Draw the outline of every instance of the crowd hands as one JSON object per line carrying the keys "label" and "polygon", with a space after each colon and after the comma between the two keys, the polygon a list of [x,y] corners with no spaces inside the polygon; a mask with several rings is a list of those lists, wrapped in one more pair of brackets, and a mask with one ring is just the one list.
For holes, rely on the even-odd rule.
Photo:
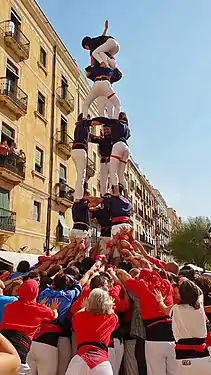
{"label": "crowd hands", "polygon": [[[163,346],[180,340],[172,336],[171,325],[172,310],[176,307],[183,305],[191,307],[194,311],[204,315],[204,323],[196,320],[195,324],[202,324],[201,330],[204,331],[206,347],[209,347],[209,320],[211,313],[211,300],[209,296],[211,289],[211,282],[208,277],[195,274],[191,267],[186,266],[180,271],[176,262],[163,262],[149,255],[142,245],[133,238],[133,228],[129,231],[122,230],[112,238],[108,245],[108,254],[98,254],[95,248],[91,249],[89,257],[85,257],[83,240],[75,239],[53,257],[39,257],[39,263],[30,270],[28,262],[21,262],[14,273],[1,272],[0,296],[1,322],[0,328],[2,333],[0,337],[1,352],[0,361],[0,374],[64,375],[83,374],[83,366],[78,365],[80,372],[76,373],[77,367],[75,362],[78,355],[89,364],[89,360],[83,358],[84,351],[81,355],[81,340],[89,343],[104,342],[108,349],[108,357],[102,362],[108,366],[106,374],[143,375],[165,375],[164,366],[159,373],[156,369],[159,355],[148,343]],[[23,339],[29,338],[30,344],[24,358],[15,336],[18,331]],[[168,357],[167,348],[164,347],[165,361],[169,361],[173,369],[171,374],[183,374],[182,370],[178,371],[177,361],[172,354]],[[96,374],[103,374],[101,361],[97,360],[95,366],[97,370]],[[110,330],[105,324],[105,315],[109,322]],[[118,256],[113,258],[115,248]],[[140,325],[142,321],[142,332],[140,335]],[[155,324],[158,332],[152,330]],[[5,303],[2,297],[8,298]],[[205,322],[205,311],[208,318]],[[157,329],[161,323],[161,330]],[[99,352],[99,359],[103,353]],[[26,314],[29,308],[30,315]],[[140,352],[137,356],[137,347]],[[137,302],[139,307],[137,314]],[[139,321],[137,328],[137,317]]]}

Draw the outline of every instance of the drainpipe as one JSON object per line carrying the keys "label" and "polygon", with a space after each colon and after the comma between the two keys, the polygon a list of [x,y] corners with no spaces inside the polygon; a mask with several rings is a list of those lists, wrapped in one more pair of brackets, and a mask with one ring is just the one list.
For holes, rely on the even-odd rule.
{"label": "drainpipe", "polygon": [[49,196],[48,198],[47,213],[46,230],[46,234],[45,249],[46,255],[49,255],[50,244],[51,222],[52,201],[53,187],[53,171],[54,149],[54,133],[55,111],[55,100],[56,78],[56,66],[57,48],[58,47],[54,46],[53,56],[52,69],[52,81],[51,88],[52,90],[51,107],[50,138],[50,144],[49,165],[49,179],[48,192]]}

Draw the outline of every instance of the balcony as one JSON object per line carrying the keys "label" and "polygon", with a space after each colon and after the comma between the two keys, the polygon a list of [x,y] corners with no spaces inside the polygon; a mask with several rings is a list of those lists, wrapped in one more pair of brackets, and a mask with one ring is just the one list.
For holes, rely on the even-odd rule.
{"label": "balcony", "polygon": [[5,209],[4,208],[0,208],[0,236],[3,235],[5,235],[5,231],[7,233],[13,233],[15,232],[16,224],[16,213]]}
{"label": "balcony", "polygon": [[18,156],[11,154],[7,155],[0,155],[0,177],[14,184],[18,184],[22,182],[25,178],[25,167],[26,163],[25,159],[22,158]]}
{"label": "balcony", "polygon": [[19,59],[20,62],[29,58],[30,44],[30,42],[18,26],[14,26],[16,25],[11,21],[9,20],[0,23],[0,31],[1,35],[4,39],[5,43],[16,55]]}
{"label": "balcony", "polygon": [[70,92],[69,93],[68,89],[64,89],[62,86],[58,88],[56,92],[56,98],[58,106],[64,110],[66,114],[68,114],[74,111],[74,98]]}
{"label": "balcony", "polygon": [[58,131],[57,134],[57,141],[58,149],[69,158],[71,155],[72,146],[73,140],[67,133],[67,132],[62,131]]}
{"label": "balcony", "polygon": [[90,158],[87,158],[87,165],[86,172],[86,176],[89,180],[90,177],[94,177],[96,169],[95,164]]}
{"label": "balcony", "polygon": [[9,79],[1,77],[0,80],[0,105],[1,107],[5,106],[11,111],[15,114],[16,118],[18,119],[22,116],[24,116],[27,112],[28,97],[26,93],[19,87],[11,81]]}
{"label": "balcony", "polygon": [[74,195],[73,197],[74,191],[74,189],[73,189],[65,183],[60,182],[57,186],[58,186],[58,190],[59,190],[56,196],[56,199],[57,203],[61,204],[67,207],[67,208],[71,207],[74,201]]}

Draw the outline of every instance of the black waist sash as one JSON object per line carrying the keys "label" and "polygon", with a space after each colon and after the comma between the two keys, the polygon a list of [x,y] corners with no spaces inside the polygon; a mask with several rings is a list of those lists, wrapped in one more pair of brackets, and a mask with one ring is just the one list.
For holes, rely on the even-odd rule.
{"label": "black waist sash", "polygon": [[108,352],[108,348],[107,347],[104,343],[100,342],[93,342],[91,341],[89,342],[90,341],[82,343],[77,346],[77,350],[79,350],[81,347],[86,346],[93,346],[103,350],[107,352]]}
{"label": "black waist sash", "polygon": [[31,340],[25,335],[24,334],[14,330],[2,330],[1,332],[3,336],[9,340],[18,352],[22,364],[26,364],[26,358],[31,346]]}

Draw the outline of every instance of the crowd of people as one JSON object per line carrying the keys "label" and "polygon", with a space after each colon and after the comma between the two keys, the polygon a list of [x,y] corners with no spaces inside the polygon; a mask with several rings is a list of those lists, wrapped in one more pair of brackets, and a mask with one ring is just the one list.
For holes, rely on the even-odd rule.
{"label": "crowd of people", "polygon": [[[190,266],[185,266],[180,270],[176,262],[164,262],[149,255],[141,244],[135,240],[131,242],[118,238],[118,247],[121,259],[117,265],[110,264],[108,257],[101,255],[96,258],[86,257],[82,260],[69,262],[68,252],[72,244],[61,250],[59,258],[39,259],[39,263],[31,269],[29,263],[22,260],[15,273],[1,272],[0,295],[0,328],[1,332],[0,343],[3,365],[0,361],[0,374],[61,375],[85,374],[112,375],[170,375],[197,374],[201,372],[205,375],[211,374],[210,340],[211,298],[211,280],[209,276],[196,274]],[[4,369],[4,363],[11,363],[6,373]],[[47,271],[42,271],[43,265],[48,267]]]}
{"label": "crowd of people", "polygon": [[[164,262],[148,253],[141,243],[134,239],[131,218],[132,206],[129,200],[124,173],[129,153],[127,142],[130,132],[126,114],[120,111],[120,103],[112,88],[112,84],[121,78],[122,74],[116,67],[115,55],[119,49],[119,45],[113,37],[106,36],[108,25],[107,21],[103,35],[96,38],[85,37],[82,42],[84,48],[91,51],[91,65],[86,69],[87,75],[94,83],[76,124],[72,154],[77,173],[74,202],[72,208],[73,226],[68,244],[53,256],[39,256],[37,264],[32,266],[26,261],[21,261],[15,272],[0,271],[0,375],[197,375],[211,375],[210,339],[211,305],[211,280],[208,276],[195,274],[193,269],[186,265],[181,270],[175,261]],[[88,141],[98,143],[101,159],[101,197],[91,197],[87,189],[86,168]],[[91,226],[91,218],[96,218],[102,233],[95,247],[90,248],[88,232]],[[88,115],[88,109],[92,101],[98,98],[100,117],[91,120]],[[90,134],[90,126],[102,126],[102,134],[98,137]],[[110,179],[111,190],[107,191],[108,175]]]}

